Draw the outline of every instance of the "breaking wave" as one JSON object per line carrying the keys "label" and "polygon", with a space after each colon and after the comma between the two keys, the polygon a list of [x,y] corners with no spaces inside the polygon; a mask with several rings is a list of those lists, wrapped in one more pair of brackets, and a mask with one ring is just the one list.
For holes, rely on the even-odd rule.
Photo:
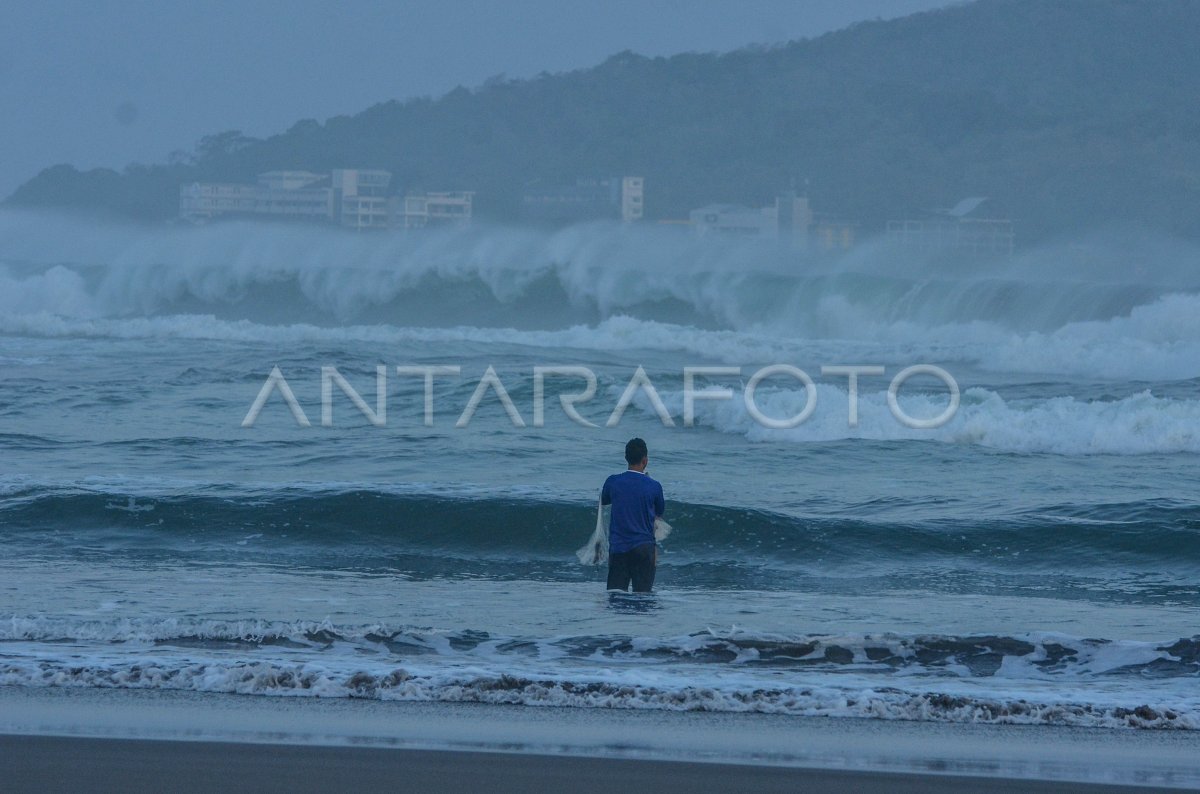
{"label": "breaking wave", "polygon": [[[848,427],[849,396],[846,390],[824,383],[816,384],[817,410],[801,424],[791,429],[768,428],[754,420],[739,392],[730,400],[696,402],[696,423],[758,442],[810,443],[854,439],[879,441],[916,440],[975,445],[1010,452],[1074,455],[1123,455],[1200,453],[1200,400],[1156,397],[1148,389],[1120,399],[1084,399],[1068,396],[1040,399],[1007,399],[993,391],[980,388],[965,389],[955,415],[942,427],[917,429],[906,426],[892,414],[885,391],[859,392],[857,428]],[[942,385],[925,392],[915,379],[904,387],[898,401],[904,413],[915,420],[935,419],[949,407],[949,397]],[[769,418],[783,420],[800,415],[809,400],[805,389],[764,388],[757,390],[754,404]],[[677,417],[683,413],[683,391],[663,391],[659,394],[668,410]],[[648,414],[654,413],[647,397],[641,396],[634,403]]]}
{"label": "breaking wave", "polygon": [[353,235],[318,229],[226,224],[200,229],[111,226],[79,220],[0,212],[0,330],[4,333],[128,337],[172,336],[252,341],[464,339],[587,349],[660,349],[696,352],[738,362],[794,357],[822,339],[866,343],[933,360],[972,360],[986,370],[1165,380],[1200,377],[1200,291],[1191,248],[1154,241],[1122,246],[1104,243],[1046,249],[978,270],[902,260],[873,243],[838,258],[804,263],[763,242],[699,240],[668,229],[586,225],[553,232],[486,227],[415,235]]}
{"label": "breaking wave", "polygon": [[[164,689],[245,694],[469,702],[554,706],[749,712],[961,722],[1200,729],[1200,707],[1191,699],[1149,687],[1086,698],[1082,686],[1071,696],[1038,699],[1036,682],[1043,680],[1101,681],[1194,679],[1200,672],[1200,636],[1162,643],[1109,641],[1048,634],[1017,636],[780,636],[706,631],[680,637],[570,636],[543,639],[500,636],[478,631],[436,632],[378,626],[342,627],[321,623],[123,620],[102,622],[15,618],[0,624],[0,639],[13,649],[0,664],[0,685]],[[61,659],[58,652],[82,640],[93,646],[86,658]],[[566,673],[563,659],[602,663],[605,667]],[[558,666],[559,672],[547,672],[546,661]],[[238,659],[221,658],[232,649]]]}
{"label": "breaking wave", "polygon": [[0,662],[0,685],[187,690],[228,694],[362,698],[402,701],[434,701],[536,706],[648,709],[679,711],[746,712],[803,716],[848,717],[962,723],[1196,730],[1200,725],[1200,710],[1185,706],[1143,703],[1132,697],[1125,706],[1054,700],[1043,701],[958,695],[884,687],[863,691],[824,687],[788,687],[730,691],[684,685],[666,687],[506,675],[418,675],[399,667],[383,674],[360,671],[339,674],[316,665],[223,662],[164,665],[152,662],[123,665]]}
{"label": "breaking wave", "polygon": [[[380,490],[285,488],[240,493],[231,488],[199,487],[167,492],[12,484],[0,494],[0,513],[10,545],[23,539],[81,543],[93,554],[102,538],[115,535],[114,553],[124,555],[178,545],[191,553],[234,546],[243,555],[258,550],[276,560],[300,556],[332,564],[347,556],[357,566],[395,566],[404,555],[419,555],[428,575],[468,575],[482,565],[496,578],[525,577],[534,571],[550,580],[582,576],[572,553],[594,522],[595,508],[591,501],[565,502],[551,495],[438,494]],[[1194,572],[1193,560],[1200,557],[1200,508],[1190,502],[1140,501],[1087,506],[1038,506],[967,522],[954,518],[906,521],[904,500],[845,507],[853,517],[817,515],[671,501],[669,514],[684,547],[671,553],[670,564],[695,566],[687,580],[703,585],[705,568],[739,564],[743,581],[748,565],[788,572],[843,564],[859,571],[905,569],[923,559],[1019,570],[1112,569]],[[438,558],[454,560],[449,568],[430,563]]]}

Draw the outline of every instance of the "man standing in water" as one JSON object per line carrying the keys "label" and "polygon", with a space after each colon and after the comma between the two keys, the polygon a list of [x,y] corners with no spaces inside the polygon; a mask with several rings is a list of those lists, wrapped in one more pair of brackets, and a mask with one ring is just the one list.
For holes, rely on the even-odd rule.
{"label": "man standing in water", "polygon": [[603,486],[601,494],[601,505],[612,505],[609,532],[609,569],[607,583],[607,590],[628,590],[631,582],[634,593],[648,593],[652,590],[656,567],[655,519],[664,515],[665,507],[662,485],[644,473],[648,463],[648,449],[645,441],[640,438],[633,438],[625,446],[625,457],[628,464],[628,471],[608,477]]}

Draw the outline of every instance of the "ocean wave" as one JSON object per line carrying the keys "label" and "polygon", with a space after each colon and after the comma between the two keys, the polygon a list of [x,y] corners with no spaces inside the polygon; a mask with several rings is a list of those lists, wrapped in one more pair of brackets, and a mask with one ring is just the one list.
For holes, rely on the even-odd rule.
{"label": "ocean wave", "polygon": [[[536,570],[545,576],[581,575],[572,553],[594,523],[595,505],[589,501],[565,501],[551,494],[427,493],[356,488],[332,489],[288,487],[239,491],[229,487],[155,492],[113,486],[102,490],[23,483],[0,490],[0,515],[11,542],[51,538],[55,544],[112,538],[114,554],[180,545],[190,553],[235,548],[241,554],[295,555],[332,564],[344,555],[360,564],[395,565],[402,555],[452,559],[460,576],[479,564],[511,576]],[[1175,571],[1200,555],[1200,509],[1192,503],[1152,501],[1057,508],[1047,506],[968,521],[954,518],[913,521],[891,516],[889,505],[850,505],[838,515],[818,515],[672,501],[669,516],[678,530],[672,539],[669,565],[758,566],[799,571],[847,564],[862,574],[924,559],[1026,571],[1068,567],[1090,570],[1125,569]],[[435,565],[430,575],[447,573]],[[905,504],[891,505],[903,515]],[[90,554],[100,548],[89,541]]]}
{"label": "ocean wave", "polygon": [[1187,704],[1141,702],[1135,696],[1125,705],[1099,705],[1079,702],[953,695],[886,687],[870,690],[795,687],[722,690],[711,687],[678,686],[670,688],[584,680],[580,681],[507,675],[455,676],[419,676],[399,667],[382,674],[363,671],[336,673],[317,665],[223,662],[164,665],[151,661],[124,665],[40,663],[21,663],[4,660],[0,662],[0,685],[21,686],[187,690],[207,693],[358,698],[400,701],[430,701],[538,706],[753,713],[965,723],[1194,730],[1200,727],[1200,710]]}
{"label": "ocean wave", "polygon": [[[817,408],[801,425],[783,429],[766,427],[752,416],[738,391],[732,400],[695,402],[697,424],[757,442],[813,443],[853,439],[876,441],[925,441],[974,445],[1009,452],[1073,455],[1126,455],[1200,453],[1200,400],[1159,397],[1146,390],[1118,399],[1080,399],[1072,396],[1007,400],[995,391],[981,388],[964,389],[958,409],[950,420],[938,428],[913,428],[900,421],[889,406],[886,391],[867,391],[866,382],[860,382],[857,428],[848,427],[849,397],[848,390],[820,382],[816,384]],[[931,389],[914,379],[906,383],[897,400],[904,414],[916,420],[934,419],[947,410],[950,397],[940,382]],[[770,419],[783,420],[800,415],[808,403],[807,390],[763,386],[755,393],[755,406]],[[673,417],[683,415],[684,397],[682,390],[660,390],[660,398]],[[655,416],[653,405],[643,392],[633,402],[645,414]]]}
{"label": "ocean wave", "polygon": [[[280,325],[258,323],[247,320],[225,320],[212,315],[176,315],[117,319],[111,318],[77,319],[49,313],[0,313],[0,333],[52,338],[75,337],[110,339],[177,339],[276,344],[314,343],[407,345],[418,344],[450,344],[504,345],[584,351],[650,351],[683,352],[726,360],[759,361],[794,358],[801,350],[802,343],[735,331],[712,331],[620,315],[609,317],[592,326],[574,325],[565,329],[540,331],[465,326],[448,328],[395,326],[384,324],[328,327],[304,323]],[[44,361],[25,359],[12,362],[27,365]]]}
{"label": "ocean wave", "polygon": [[[283,345],[315,343],[345,345],[503,345],[547,351],[678,352],[709,360],[745,366],[782,362],[813,366],[834,363],[912,363],[920,361],[959,362],[989,372],[1028,373],[1072,378],[1180,381],[1200,376],[1200,295],[1173,294],[1133,308],[1129,314],[1102,321],[1069,323],[1051,331],[1018,333],[989,323],[927,325],[912,321],[880,324],[868,319],[855,320],[852,332],[825,336],[810,336],[798,330],[708,329],[614,313],[589,325],[568,318],[563,329],[545,330],[471,326],[441,327],[398,326],[385,323],[324,326],[310,323],[267,323],[218,317],[212,314],[175,314],[134,318],[78,317],[46,311],[0,310],[0,333],[47,338],[176,339]],[[10,365],[31,366],[45,361],[29,357],[10,360]]]}
{"label": "ocean wave", "polygon": [[1200,635],[1163,642],[1117,641],[1044,632],[1019,635],[790,635],[708,630],[666,638],[628,635],[564,636],[545,638],[515,637],[478,630],[444,631],[393,627],[381,624],[345,626],[323,621],[297,621],[117,618],[100,620],[15,616],[0,623],[0,642],[87,643],[223,650],[236,646],[245,651],[283,647],[335,654],[350,649],[404,659],[433,656],[459,660],[495,661],[507,658],[554,660],[573,658],[626,666],[686,664],[755,669],[866,673],[893,675],[931,674],[965,678],[1087,678],[1099,676],[1152,677],[1158,679],[1200,677]]}
{"label": "ocean wave", "polygon": [[[0,685],[160,689],[244,694],[446,701],[553,706],[747,712],[963,722],[1200,729],[1200,705],[1183,694],[1200,669],[1200,636],[1167,643],[1116,642],[1056,635],[994,636],[771,636],[705,632],[664,639],[626,636],[531,638],[496,636],[483,631],[437,632],[369,626],[349,628],[314,623],[121,621],[106,624],[17,618],[0,625],[0,638],[9,645],[0,667]],[[1103,688],[1105,695],[1084,685],[1047,697],[1036,681],[1159,681],[1159,687]],[[1184,691],[1163,689],[1172,678],[1185,683]],[[70,658],[60,658],[59,648],[71,648]]]}
{"label": "ocean wave", "polygon": [[[740,241],[716,246],[676,233],[593,223],[554,232],[486,227],[437,231],[416,235],[347,235],[315,228],[285,228],[232,223],[201,229],[146,229],[14,216],[0,213],[0,257],[12,264],[0,271],[0,310],[35,310],[81,318],[147,315],[189,303],[240,307],[244,317],[278,312],[296,317],[317,314],[340,322],[401,312],[428,319],[434,325],[480,317],[541,322],[579,314],[599,318],[636,306],[655,312],[682,310],[686,315],[742,323],[742,309],[727,300],[732,290],[751,300],[770,299],[779,252],[771,244]],[[631,285],[626,276],[640,272],[641,284]],[[527,312],[534,305],[541,309],[540,317]]]}
{"label": "ocean wave", "polygon": [[0,318],[0,332],[53,336],[88,335],[122,338],[182,337],[278,342],[312,340],[379,341],[444,339],[603,350],[648,348],[692,352],[740,363],[805,357],[815,340],[863,344],[911,358],[970,361],[992,371],[1052,373],[1095,378],[1184,379],[1200,376],[1200,302],[1190,250],[1144,244],[1160,258],[1147,273],[1113,265],[1134,256],[1127,248],[1112,253],[1097,245],[1081,262],[1067,250],[1048,250],[993,264],[987,274],[902,261],[872,244],[828,262],[802,264],[783,258],[775,246],[753,241],[704,241],[659,229],[588,225],[552,232],[484,227],[419,235],[347,235],[325,230],[223,223],[206,229],[124,227],[0,212]]}

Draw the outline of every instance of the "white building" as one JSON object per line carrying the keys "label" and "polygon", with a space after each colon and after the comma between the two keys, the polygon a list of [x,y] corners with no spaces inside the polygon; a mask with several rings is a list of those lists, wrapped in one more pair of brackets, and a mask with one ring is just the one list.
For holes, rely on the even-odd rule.
{"label": "white building", "polygon": [[259,175],[257,181],[260,186],[275,190],[294,190],[315,185],[323,181],[325,176],[313,172],[294,170],[280,170],[267,172]]}
{"label": "white building", "polygon": [[335,169],[331,174],[333,207],[338,208],[338,221],[342,227],[355,229],[386,228],[392,225],[387,192],[392,176],[388,171],[359,169]]}
{"label": "white building", "polygon": [[857,223],[814,215],[807,197],[799,196],[793,191],[785,191],[778,195],[773,206],[754,208],[732,204],[713,204],[690,211],[689,222],[695,233],[701,236],[714,235],[737,235],[777,239],[791,247],[801,249],[815,248],[821,250],[846,249],[854,246]]}
{"label": "white building", "polygon": [[323,176],[306,171],[274,171],[260,174],[255,184],[215,183],[194,183],[182,185],[180,189],[180,217],[195,222],[202,222],[224,216],[243,217],[266,216],[307,220],[328,221],[333,217],[332,194]]}
{"label": "white building", "polygon": [[617,219],[629,223],[642,220],[644,216],[644,178],[639,176],[622,176],[596,179],[580,179],[571,185],[527,184],[522,197],[521,213],[524,220],[538,224],[564,225],[606,219]]}
{"label": "white building", "polygon": [[329,220],[334,216],[330,190],[327,186],[321,186],[324,179],[321,175],[303,171],[272,171],[260,175],[255,184],[219,183],[194,183],[182,185],[180,189],[180,216],[186,219],[201,222],[224,216],[268,216],[314,220]]}
{"label": "white building", "polygon": [[388,195],[392,177],[388,171],[372,169],[335,169],[326,175],[305,171],[280,170],[260,174],[255,184],[217,183],[193,183],[180,186],[180,218],[200,223],[223,217],[265,217],[337,224],[350,229],[420,228],[442,224],[469,224],[472,217],[473,191],[412,193],[402,199]]}
{"label": "white building", "polygon": [[456,192],[438,192],[416,193],[407,195],[399,202],[393,217],[394,225],[407,229],[441,225],[468,225],[472,219],[474,191],[458,191]]}
{"label": "white building", "polygon": [[731,234],[792,239],[798,241],[806,240],[813,222],[813,215],[806,197],[797,196],[794,191],[786,191],[778,195],[773,206],[754,208],[732,204],[713,204],[691,211],[688,218],[694,230],[702,236],[710,234]]}
{"label": "white building", "polygon": [[635,176],[624,176],[621,182],[621,196],[620,211],[622,221],[626,223],[641,221],[644,216],[644,178]]}
{"label": "white building", "polygon": [[255,185],[224,183],[190,183],[180,187],[180,217],[200,223],[224,215],[252,214],[256,212],[261,188]]}
{"label": "white building", "polygon": [[332,217],[333,207],[331,194],[322,175],[304,171],[273,171],[259,175],[257,184],[258,192],[255,212],[276,217],[306,220],[327,220]]}
{"label": "white building", "polygon": [[887,221],[887,240],[894,246],[911,250],[978,257],[995,256],[1011,256],[1014,249],[1014,221],[988,197],[971,197],[960,201],[952,208],[929,211],[923,218]]}
{"label": "white building", "polygon": [[778,228],[775,208],[756,209],[736,204],[711,204],[689,212],[689,218],[692,226],[696,233],[702,236],[717,234],[752,236],[777,236]]}

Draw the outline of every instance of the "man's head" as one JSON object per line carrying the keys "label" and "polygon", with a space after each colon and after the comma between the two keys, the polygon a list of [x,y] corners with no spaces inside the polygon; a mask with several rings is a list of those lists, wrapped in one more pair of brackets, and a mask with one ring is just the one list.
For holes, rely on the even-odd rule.
{"label": "man's head", "polygon": [[648,449],[645,441],[640,438],[634,438],[627,442],[625,449],[625,459],[631,468],[644,468],[648,458]]}

